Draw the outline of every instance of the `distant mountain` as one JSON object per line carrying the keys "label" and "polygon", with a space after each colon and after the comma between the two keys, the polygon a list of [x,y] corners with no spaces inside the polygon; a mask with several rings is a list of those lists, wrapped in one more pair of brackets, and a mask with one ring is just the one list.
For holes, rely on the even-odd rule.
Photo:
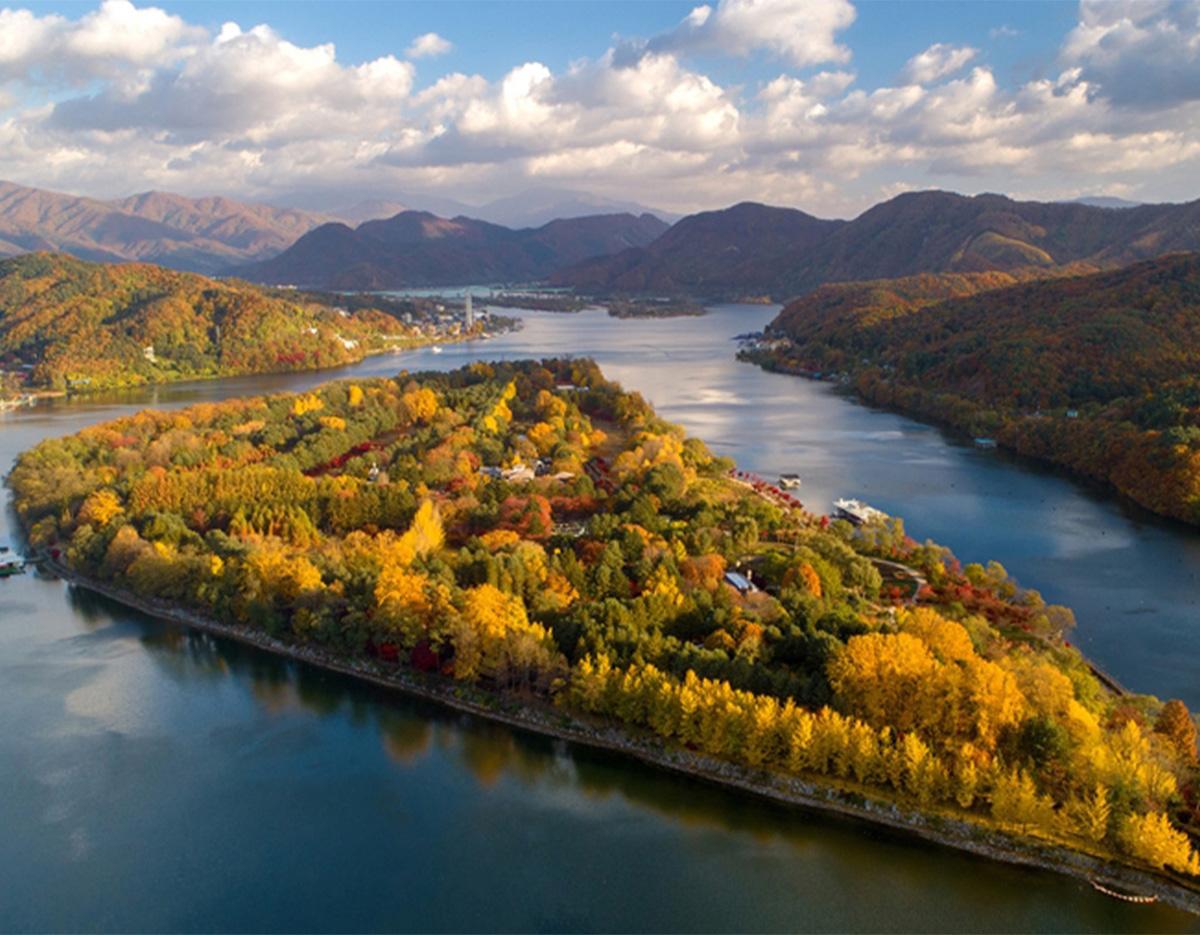
{"label": "distant mountain", "polygon": [[236,263],[266,258],[280,251],[327,218],[307,212],[246,203],[218,197],[193,199],[162,192],[150,192],[108,202],[0,182],[0,256],[35,251],[60,251],[93,261],[152,261],[168,267],[211,273]]}
{"label": "distant mountain", "polygon": [[1138,202],[1111,196],[1084,196],[1072,200],[1068,203],[1081,204],[1104,208],[1117,209],[1123,209],[1141,206],[1145,202]]}
{"label": "distant mountain", "polygon": [[557,220],[533,229],[515,230],[466,217],[446,219],[427,212],[407,211],[385,220],[370,221],[353,228],[341,223],[324,224],[299,239],[293,246],[271,260],[231,270],[234,274],[258,282],[295,284],[338,289],[394,289],[417,286],[534,280],[581,259],[650,243],[668,229],[665,223],[650,215],[619,214]]}
{"label": "distant mountain", "polygon": [[826,240],[846,222],[818,219],[798,210],[743,203],[727,209],[696,214],[679,221],[668,232],[648,246],[626,250],[612,256],[591,258],[551,276],[551,282],[581,289],[614,292],[711,293],[734,292],[746,294],[770,291],[766,269],[772,258],[788,252],[813,248]]}
{"label": "distant mountain", "polygon": [[[1200,202],[1177,205],[1145,205],[1117,211],[1083,204],[1020,202],[993,193],[971,197],[937,191],[904,194],[870,209],[850,222],[823,222],[797,212],[744,205],[683,219],[670,230],[670,250],[661,242],[602,260],[587,261],[553,276],[554,283],[595,291],[664,291],[709,295],[734,295],[760,291],[778,298],[801,294],[823,283],[908,276],[926,272],[975,272],[1039,266],[1051,268],[1081,261],[1100,266],[1115,266],[1180,250],[1200,249]],[[747,209],[753,208],[760,222],[749,237],[744,222]],[[789,226],[799,223],[794,214],[806,219],[802,236],[791,235]],[[712,266],[713,258],[722,259],[718,269]]]}
{"label": "distant mountain", "polygon": [[383,199],[366,199],[344,207],[326,212],[332,219],[354,226],[368,221],[388,218],[413,209],[408,205],[400,202]]}
{"label": "distant mountain", "polygon": [[629,214],[636,215],[651,214],[669,223],[678,220],[679,216],[633,202],[612,199],[582,191],[550,188],[528,190],[518,194],[494,200],[467,212],[470,216],[493,223],[513,228],[538,227],[557,219],[567,219],[606,214]]}

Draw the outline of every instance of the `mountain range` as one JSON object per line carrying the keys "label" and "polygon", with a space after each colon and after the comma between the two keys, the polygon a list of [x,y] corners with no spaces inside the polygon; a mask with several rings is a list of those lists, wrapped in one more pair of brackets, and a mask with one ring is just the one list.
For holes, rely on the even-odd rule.
{"label": "mountain range", "polygon": [[467,283],[532,281],[588,257],[644,246],[659,238],[669,227],[654,215],[615,214],[553,220],[539,227],[516,230],[461,216],[449,220],[428,212],[407,211],[390,218],[365,222],[354,228],[342,223],[327,223],[306,234],[282,254],[266,261],[227,270],[232,274],[252,281],[351,290],[374,290]]}
{"label": "mountain range", "polygon": [[748,203],[684,218],[656,242],[607,257],[589,259],[550,276],[552,284],[593,292],[660,292],[723,297],[766,294],[779,299],[803,293],[823,283],[901,277],[927,272],[974,272],[1039,267],[1050,269],[1079,262],[1107,268],[1176,251],[1200,249],[1200,202],[1135,206],[1117,210],[1087,204],[1020,202],[995,194],[968,196],[936,191],[903,194],[874,207],[851,221],[824,221],[798,211]]}
{"label": "mountain range", "polygon": [[92,261],[114,262],[135,260],[153,262],[166,267],[211,273],[239,262],[249,262],[278,253],[308,231],[327,220],[319,214],[217,197],[194,199],[163,192],[148,192],[113,201],[104,201],[0,182],[0,257],[35,251],[62,251]]}

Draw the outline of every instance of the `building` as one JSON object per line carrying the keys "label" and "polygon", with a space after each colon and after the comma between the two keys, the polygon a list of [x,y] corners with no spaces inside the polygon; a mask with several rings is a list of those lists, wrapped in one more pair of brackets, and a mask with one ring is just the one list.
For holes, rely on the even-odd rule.
{"label": "building", "polygon": [[465,326],[468,331],[474,328],[475,320],[472,293],[468,291],[465,296],[464,314]]}
{"label": "building", "polygon": [[725,582],[732,586],[741,594],[753,593],[759,589],[753,583],[748,576],[735,571],[727,571],[724,576]]}

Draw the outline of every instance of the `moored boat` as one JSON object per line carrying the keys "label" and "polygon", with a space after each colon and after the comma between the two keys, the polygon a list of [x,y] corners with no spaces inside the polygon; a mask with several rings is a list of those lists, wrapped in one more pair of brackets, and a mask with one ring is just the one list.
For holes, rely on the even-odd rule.
{"label": "moored boat", "polygon": [[792,473],[782,473],[779,478],[779,487],[786,489],[797,488],[802,485],[802,481],[798,474]]}
{"label": "moored boat", "polygon": [[23,558],[19,555],[15,553],[7,546],[0,546],[0,577],[7,577],[20,574],[25,570],[25,563]]}
{"label": "moored boat", "polygon": [[842,498],[834,502],[834,514],[835,518],[845,519],[855,525],[863,525],[884,520],[888,518],[886,513],[856,499]]}

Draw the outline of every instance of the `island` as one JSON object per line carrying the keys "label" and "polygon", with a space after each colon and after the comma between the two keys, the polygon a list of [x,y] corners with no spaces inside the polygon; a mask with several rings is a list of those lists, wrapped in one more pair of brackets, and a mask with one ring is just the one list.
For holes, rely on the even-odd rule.
{"label": "island", "polygon": [[606,379],[593,361],[574,359],[472,364],[452,372],[330,382],[308,392],[233,400],[166,412],[146,411],[42,443],[20,456],[8,479],[30,545],[47,568],[132,607],[526,729],[620,752],[655,765],[787,802],[883,824],[972,852],[1075,874],[1110,890],[1200,910],[1195,721],[1183,703],[1127,693],[1068,642],[1072,615],[1014,582],[999,564],[962,566],[946,549],[907,537],[901,521],[872,511],[860,525],[809,512],[789,493],[743,472],[658,416],[643,398]]}
{"label": "island", "polygon": [[869,402],[950,426],[985,447],[1000,446],[1110,486],[1148,510],[1200,525],[1200,317],[1200,254],[1176,254],[1100,273],[1085,265],[1053,270],[935,274],[824,286],[788,304],[760,338],[745,345],[741,356],[773,370],[842,382]]}
{"label": "island", "polygon": [[[485,331],[484,322],[467,322],[461,314],[446,314],[429,299],[394,300],[383,296],[301,292],[293,289],[260,287],[233,280],[218,280],[141,263],[98,265],[61,254],[28,254],[0,262],[0,404],[29,401],[41,396],[243,374],[318,369],[354,363],[371,354],[480,337]],[[514,321],[495,316],[485,326],[493,331],[512,327]]]}

